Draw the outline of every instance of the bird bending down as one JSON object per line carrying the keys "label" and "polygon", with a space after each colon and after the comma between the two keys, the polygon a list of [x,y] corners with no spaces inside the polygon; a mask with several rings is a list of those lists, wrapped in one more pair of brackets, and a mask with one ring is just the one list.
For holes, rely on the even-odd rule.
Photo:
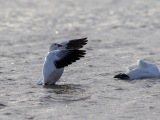
{"label": "bird bending down", "polygon": [[123,73],[121,73],[117,75],[114,76],[114,78],[123,79],[128,79],[132,80],[137,79],[154,78],[160,78],[160,72],[156,65],[152,63],[149,63],[141,59],[139,60],[138,60],[136,65],[131,65],[133,66],[128,67],[128,71],[127,74]]}
{"label": "bird bending down", "polygon": [[54,43],[50,46],[49,51],[45,59],[43,66],[42,77],[38,80],[37,84],[40,85],[51,85],[56,83],[62,75],[65,67],[71,64],[77,60],[78,60],[86,54],[86,51],[84,50],[78,50],[81,48],[86,44],[87,44],[87,38],[83,38],[79,39],[69,40],[60,44]]}

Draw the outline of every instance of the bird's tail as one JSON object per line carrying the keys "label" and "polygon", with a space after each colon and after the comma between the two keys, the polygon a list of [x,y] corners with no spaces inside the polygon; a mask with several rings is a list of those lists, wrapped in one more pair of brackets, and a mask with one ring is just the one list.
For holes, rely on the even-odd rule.
{"label": "bird's tail", "polygon": [[37,85],[43,85],[43,77],[40,77],[38,81],[37,80]]}
{"label": "bird's tail", "polygon": [[124,73],[119,73],[119,74],[114,76],[114,78],[123,79],[121,80],[126,80],[130,78],[129,76]]}

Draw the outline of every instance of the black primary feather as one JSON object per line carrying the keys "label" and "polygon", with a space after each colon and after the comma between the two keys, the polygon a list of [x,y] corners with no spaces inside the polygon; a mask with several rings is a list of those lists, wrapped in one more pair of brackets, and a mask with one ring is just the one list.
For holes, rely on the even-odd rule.
{"label": "black primary feather", "polygon": [[60,59],[54,62],[54,63],[57,69],[58,68],[62,68],[71,64],[77,60],[79,60],[82,56],[83,58],[86,53],[86,51],[84,50],[63,50],[57,55]]}
{"label": "black primary feather", "polygon": [[114,76],[114,78],[116,78],[126,80],[130,78],[129,76],[123,73],[119,73],[119,74]]}
{"label": "black primary feather", "polygon": [[67,49],[79,49],[83,47],[85,45],[86,45],[88,40],[86,39],[88,38],[82,38],[80,39],[76,39],[70,40],[67,44],[66,50]]}

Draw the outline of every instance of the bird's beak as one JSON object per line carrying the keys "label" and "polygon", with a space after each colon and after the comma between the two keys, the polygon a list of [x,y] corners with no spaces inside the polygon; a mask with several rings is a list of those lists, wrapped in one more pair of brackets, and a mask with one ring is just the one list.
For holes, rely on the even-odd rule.
{"label": "bird's beak", "polygon": [[62,45],[60,44],[58,44],[58,47],[62,47]]}

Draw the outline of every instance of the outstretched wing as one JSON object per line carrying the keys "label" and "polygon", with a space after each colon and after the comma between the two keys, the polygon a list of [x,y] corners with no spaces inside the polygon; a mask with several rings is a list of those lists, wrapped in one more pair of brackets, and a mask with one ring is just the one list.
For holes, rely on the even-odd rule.
{"label": "outstretched wing", "polygon": [[60,50],[56,53],[57,55],[57,56],[59,59],[54,60],[54,65],[55,63],[56,68],[62,68],[71,64],[77,60],[79,60],[82,56],[83,58],[86,53],[86,51],[84,50]]}
{"label": "outstretched wing", "polygon": [[74,50],[82,48],[85,44],[86,45],[88,40],[86,39],[88,38],[81,38],[79,39],[75,39],[64,42],[61,43],[62,47],[66,49],[76,49]]}

